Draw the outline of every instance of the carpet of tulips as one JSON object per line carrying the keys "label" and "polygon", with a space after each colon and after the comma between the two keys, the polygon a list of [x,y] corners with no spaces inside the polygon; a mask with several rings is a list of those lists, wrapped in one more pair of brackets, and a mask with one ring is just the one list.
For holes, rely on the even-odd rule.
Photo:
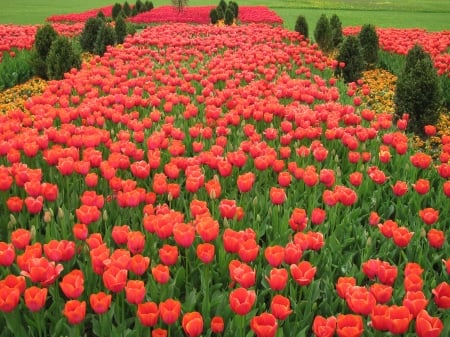
{"label": "carpet of tulips", "polygon": [[152,26],[127,39],[123,45],[109,48],[103,57],[96,56],[66,75],[64,80],[48,82],[42,91],[0,115],[0,327],[0,336],[167,336],[348,337],[397,335],[427,337],[450,336],[450,246],[449,241],[450,203],[450,133],[429,125],[425,132],[440,141],[438,160],[415,148],[405,132],[408,115],[394,123],[392,112],[374,106],[369,81],[350,85],[345,91],[333,74],[338,64],[295,33],[278,26],[259,24],[230,27],[174,23]]}

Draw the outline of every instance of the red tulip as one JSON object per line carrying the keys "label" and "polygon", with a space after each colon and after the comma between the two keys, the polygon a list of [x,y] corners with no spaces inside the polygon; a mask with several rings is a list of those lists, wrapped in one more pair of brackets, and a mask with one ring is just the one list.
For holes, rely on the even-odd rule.
{"label": "red tulip", "polygon": [[429,180],[425,179],[418,179],[415,184],[412,184],[413,187],[417,193],[422,195],[427,194],[430,188],[430,184]]}
{"label": "red tulip", "polygon": [[0,283],[0,311],[5,312],[10,312],[14,310],[19,303],[20,299],[20,292],[18,288],[11,288],[4,284]]}
{"label": "red tulip", "polygon": [[272,299],[270,309],[271,312],[277,319],[282,320],[286,319],[292,312],[291,308],[290,307],[290,300],[287,298],[281,295],[275,295]]}
{"label": "red tulip", "polygon": [[426,209],[419,210],[419,215],[422,220],[425,224],[430,225],[434,224],[438,219],[439,217],[439,211],[432,208],[424,208]]}
{"label": "red tulip", "polygon": [[338,278],[336,286],[336,290],[339,297],[345,299],[348,291],[349,291],[349,289],[356,285],[356,279],[353,277],[347,277],[343,276]]}
{"label": "red tulip", "polygon": [[346,302],[349,307],[354,313],[364,315],[368,315],[376,305],[376,300],[374,296],[367,288],[359,286],[353,286],[349,287],[345,294],[345,298]]}
{"label": "red tulip", "polygon": [[256,335],[258,337],[274,337],[276,334],[278,328],[278,324],[275,316],[269,313],[264,313],[260,315],[253,317],[250,322],[250,326],[252,330]]}
{"label": "red tulip", "polygon": [[196,249],[196,253],[198,258],[204,263],[206,264],[210,263],[214,260],[215,252],[215,247],[213,244],[207,243],[202,243],[204,244],[199,244]]}
{"label": "red tulip", "polygon": [[214,240],[218,237],[219,233],[219,222],[211,217],[209,216],[204,216],[197,218],[195,221],[195,228],[201,239],[206,242],[210,242]]}
{"label": "red tulip", "polygon": [[445,241],[445,234],[443,231],[436,229],[432,228],[434,229],[430,229],[427,233],[427,238],[429,243],[431,247],[438,249],[442,248],[443,245]]}
{"label": "red tulip", "polygon": [[189,223],[184,223],[180,222],[180,223],[175,224],[173,228],[173,232],[174,238],[177,244],[185,248],[187,248],[191,246],[195,238],[195,229],[193,225]]}
{"label": "red tulip", "polygon": [[275,205],[279,205],[283,204],[286,200],[286,194],[285,190],[281,188],[271,187],[270,192],[270,196],[271,202]]}
{"label": "red tulip", "polygon": [[389,325],[388,329],[390,333],[397,334],[402,334],[406,332],[413,317],[409,310],[406,306],[398,306],[394,305],[389,308],[388,312],[389,320]]}
{"label": "red tulip", "polygon": [[111,236],[115,243],[118,245],[126,244],[128,239],[127,237],[129,232],[130,232],[130,228],[128,225],[124,225],[120,226],[116,225],[117,226],[113,226],[111,234]]}
{"label": "red tulip", "polygon": [[14,262],[16,254],[15,255],[15,250],[13,244],[6,243],[4,242],[0,242],[0,266],[5,266],[5,267],[9,266]]}
{"label": "red tulip", "polygon": [[444,327],[444,325],[441,320],[437,317],[433,317],[428,314],[426,310],[421,310],[418,314],[416,318],[415,331],[419,337],[439,337]]}
{"label": "red tulip", "polygon": [[233,312],[239,315],[246,315],[250,311],[254,304],[256,299],[256,292],[253,290],[248,290],[244,288],[238,288],[230,292],[229,299],[229,303],[231,308]]}
{"label": "red tulip", "polygon": [[127,235],[127,247],[129,251],[133,254],[137,254],[142,253],[145,247],[146,242],[146,238],[144,234],[140,231],[130,231]]}
{"label": "red tulip", "polygon": [[159,264],[152,268],[152,274],[155,280],[160,284],[164,284],[168,282],[170,278],[170,274],[168,266]]}
{"label": "red tulip", "polygon": [[121,291],[125,288],[127,280],[128,274],[128,269],[122,269],[118,267],[113,265],[104,271],[102,276],[105,287],[111,291],[117,293]]}
{"label": "red tulip", "polygon": [[129,269],[135,274],[139,276],[143,275],[146,271],[147,270],[150,263],[150,259],[149,257],[145,257],[140,254],[136,254],[131,258],[130,263]]}
{"label": "red tulip", "polygon": [[214,316],[211,320],[211,331],[216,334],[219,334],[223,332],[224,328],[224,319],[220,316]]}
{"label": "red tulip", "polygon": [[277,267],[280,266],[284,259],[284,247],[283,247],[279,245],[274,245],[276,246],[271,246],[267,247],[264,251],[264,255],[269,264],[273,267]]}
{"label": "red tulip", "polygon": [[201,335],[203,331],[203,319],[202,315],[198,312],[189,312],[185,314],[184,315],[182,319],[182,327],[187,336],[192,337],[197,337]]}
{"label": "red tulip", "polygon": [[228,219],[232,219],[235,217],[236,213],[236,209],[237,205],[235,200],[224,199],[220,201],[219,206],[219,211],[222,218]]}
{"label": "red tulip", "polygon": [[166,301],[160,303],[159,306],[159,310],[160,316],[163,322],[168,325],[173,324],[177,321],[180,315],[181,311],[181,304],[179,301],[171,299],[167,299]]}
{"label": "red tulip", "polygon": [[275,291],[280,291],[284,289],[287,283],[288,279],[288,273],[286,269],[282,268],[278,269],[276,268],[272,268],[269,273],[269,277],[266,277],[267,280],[271,289]]}
{"label": "red tulip", "polygon": [[295,231],[302,231],[306,228],[308,220],[307,214],[305,209],[295,208],[294,209],[292,213],[288,222],[291,228]]}
{"label": "red tulip", "polygon": [[410,232],[406,227],[401,226],[393,230],[392,235],[393,240],[395,244],[399,247],[403,248],[407,246],[412,238],[414,234],[414,232]]}
{"label": "red tulip", "polygon": [[291,265],[290,268],[291,275],[296,283],[302,286],[310,284],[313,281],[317,268],[312,266],[308,261],[301,261],[300,263]]}
{"label": "red tulip", "polygon": [[312,330],[316,337],[331,337],[334,335],[336,328],[336,317],[333,316],[326,318],[322,316],[318,315],[314,318]]}
{"label": "red tulip", "polygon": [[359,337],[363,334],[364,328],[362,317],[358,315],[352,315],[350,314],[346,315],[340,314],[337,318],[337,327],[336,332],[339,337]]}
{"label": "red tulip", "polygon": [[159,316],[159,312],[158,305],[154,302],[146,302],[144,303],[139,303],[138,305],[137,312],[137,316],[141,324],[148,327],[154,326],[157,324]]}
{"label": "red tulip", "polygon": [[383,304],[389,302],[392,296],[393,291],[393,287],[389,285],[386,285],[378,283],[375,283],[370,286],[370,290],[371,294],[375,297],[377,303],[379,303]]}
{"label": "red tulip", "polygon": [[21,198],[16,196],[12,196],[7,199],[6,203],[9,211],[13,213],[17,213],[21,211],[23,207],[24,200]]}
{"label": "red tulip", "polygon": [[371,326],[375,329],[381,331],[387,331],[389,328],[390,319],[389,316],[389,307],[386,305],[376,305],[373,309],[369,316],[370,318]]}
{"label": "red tulip", "polygon": [[125,289],[126,300],[130,303],[133,304],[137,304],[141,303],[144,299],[146,292],[145,283],[141,280],[128,280]]}
{"label": "red tulip", "polygon": [[255,239],[247,239],[249,240],[242,241],[239,245],[238,254],[241,260],[248,263],[254,261],[256,258],[259,252],[259,245],[257,244]]}
{"label": "red tulip", "polygon": [[441,282],[438,286],[433,289],[432,292],[434,296],[434,301],[439,308],[446,309],[450,308],[450,284],[446,282]]}
{"label": "red tulip", "polygon": [[422,291],[407,291],[403,299],[403,306],[407,307],[413,317],[416,317],[419,312],[423,309],[425,309],[428,303],[428,299],[427,299]]}
{"label": "red tulip", "polygon": [[100,293],[95,293],[90,295],[89,299],[91,307],[96,314],[101,314],[106,313],[109,309],[111,304],[111,300],[112,296],[103,292],[98,292]]}
{"label": "red tulip", "polygon": [[21,274],[29,278],[32,282],[36,283],[40,283],[42,287],[48,286],[54,283],[54,282],[62,271],[63,267],[61,264],[55,265],[55,262],[49,262],[46,258],[42,257],[43,258],[30,258],[27,263],[26,270],[21,271]]}
{"label": "red tulip", "polygon": [[24,298],[25,304],[30,311],[35,312],[36,312],[42,309],[45,305],[45,304],[47,297],[48,289],[46,288],[39,288],[37,287],[33,286],[31,287],[26,289],[24,293]]}
{"label": "red tulip", "polygon": [[66,297],[73,299],[80,297],[84,290],[84,276],[81,270],[75,269],[63,277],[63,280],[59,284],[61,289]]}
{"label": "red tulip", "polygon": [[392,187],[393,192],[395,196],[402,196],[408,192],[408,186],[406,182],[402,181],[397,181]]}
{"label": "red tulip", "polygon": [[81,302],[77,300],[71,300],[67,302],[66,301],[64,308],[63,313],[67,320],[69,324],[74,325],[81,323],[84,319],[86,314],[86,303],[85,301]]}

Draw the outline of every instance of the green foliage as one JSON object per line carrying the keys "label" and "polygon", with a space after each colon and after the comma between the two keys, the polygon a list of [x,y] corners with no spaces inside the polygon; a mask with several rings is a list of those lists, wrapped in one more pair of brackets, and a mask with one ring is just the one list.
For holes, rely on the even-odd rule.
{"label": "green foliage", "polygon": [[31,63],[32,52],[25,50],[15,50],[15,49],[8,52],[4,52],[0,64],[0,91],[10,88],[16,85],[24,82],[33,76],[33,71]]}
{"label": "green foliage", "polygon": [[53,80],[58,80],[63,78],[65,73],[69,71],[73,68],[79,69],[81,65],[81,58],[80,54],[76,52],[73,46],[71,41],[67,37],[63,36],[58,36],[52,44],[49,53],[47,57],[47,64],[48,78]]}
{"label": "green foliage", "polygon": [[216,24],[218,21],[218,12],[216,8],[212,8],[209,14],[210,20],[212,24]]}
{"label": "green foliage", "polygon": [[229,7],[228,6],[225,12],[225,14],[224,21],[225,25],[232,25],[234,21],[234,14],[233,10]]}
{"label": "green foliage", "polygon": [[309,37],[309,33],[307,21],[305,16],[301,15],[300,14],[297,18],[295,25],[295,31],[307,38]]}
{"label": "green foliage", "polygon": [[122,5],[119,3],[115,3],[112,8],[112,16],[113,20],[117,20],[116,19],[121,11],[122,11]]}
{"label": "green foliage", "polygon": [[96,16],[96,18],[100,19],[104,21],[106,21],[106,17],[104,13],[101,11],[99,11]]}
{"label": "green foliage", "polygon": [[80,35],[80,44],[83,51],[94,52],[94,47],[98,32],[100,31],[101,27],[105,25],[104,21],[98,18],[89,18],[86,22],[83,30]]}
{"label": "green foliage", "polygon": [[332,44],[334,48],[339,47],[343,40],[342,24],[339,18],[336,14],[333,14],[330,19],[330,24],[332,32]]}
{"label": "green foliage", "polygon": [[50,24],[46,24],[39,28],[36,33],[35,38],[34,47],[38,55],[44,60],[47,56],[51,45],[58,35],[54,28]]}
{"label": "green foliage", "polygon": [[135,8],[137,12],[137,13],[141,13],[143,11],[144,7],[144,5],[142,1],[141,0],[137,0],[135,3],[134,9]]}
{"label": "green foliage", "polygon": [[224,12],[220,6],[219,6],[216,8],[217,12],[217,16],[218,20],[223,20],[224,18]]}
{"label": "green foliage", "polygon": [[239,11],[239,7],[237,3],[233,1],[230,1],[228,5],[228,7],[232,9],[234,16],[234,18],[238,18]]}
{"label": "green foliage", "polygon": [[126,16],[127,17],[129,17],[131,13],[131,8],[128,2],[126,0],[123,4],[123,5],[122,9]]}
{"label": "green foliage", "polygon": [[322,51],[327,52],[331,51],[333,47],[332,42],[332,31],[331,26],[329,20],[325,14],[322,14],[317,22],[314,33],[314,38],[319,47]]}
{"label": "green foliage", "polygon": [[361,44],[362,49],[363,57],[365,61],[368,65],[373,65],[377,64],[378,60],[379,42],[378,36],[376,32],[375,26],[370,24],[366,24],[362,26],[362,27],[360,32],[358,36]]}
{"label": "green foliage", "polygon": [[145,11],[152,10],[154,7],[153,3],[150,1],[146,1],[144,4],[144,6],[145,10],[143,11]]}
{"label": "green foliage", "polygon": [[116,36],[114,28],[105,24],[100,29],[97,35],[96,42],[95,40],[94,48],[93,52],[98,55],[102,56],[106,51],[107,46],[109,45],[113,46],[116,42]]}
{"label": "green foliage", "polygon": [[342,43],[336,60],[345,64],[344,68],[336,68],[336,75],[342,76],[346,83],[353,82],[361,78],[362,72],[365,68],[364,60],[362,54],[362,49],[359,40],[356,36],[348,36]]}
{"label": "green foliage", "polygon": [[172,0],[172,4],[178,9],[178,12],[180,12],[180,14],[187,5],[188,1],[189,0]]}
{"label": "green foliage", "polygon": [[47,79],[47,67],[46,60],[51,46],[54,40],[58,37],[57,33],[51,25],[47,24],[38,29],[35,36],[34,49],[33,47],[32,57],[30,61],[30,64],[34,74],[40,78]]}
{"label": "green foliage", "polygon": [[227,8],[227,4],[225,0],[220,0],[218,6],[219,7],[221,8],[223,13],[225,13]]}
{"label": "green foliage", "polygon": [[439,81],[436,70],[430,56],[419,45],[415,45],[408,53],[406,59],[405,67],[402,73],[398,78],[394,97],[395,109],[395,114],[398,119],[406,112],[410,116],[408,124],[407,131],[422,135],[424,134],[424,125],[435,125],[439,116],[439,109],[441,102],[441,95]]}
{"label": "green foliage", "polygon": [[117,41],[117,43],[121,44],[123,43],[125,38],[127,35],[127,26],[125,21],[123,17],[119,15],[120,16],[116,19],[114,28]]}

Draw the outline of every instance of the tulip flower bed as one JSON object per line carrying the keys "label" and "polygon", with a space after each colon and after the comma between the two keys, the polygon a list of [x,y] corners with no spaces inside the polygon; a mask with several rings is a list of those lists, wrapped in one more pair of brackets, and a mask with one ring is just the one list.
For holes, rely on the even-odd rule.
{"label": "tulip flower bed", "polygon": [[101,12],[107,17],[112,17],[112,11],[113,5],[105,6],[105,7],[88,10],[84,12],[78,13],[74,13],[54,15],[51,16],[46,19],[49,22],[82,22],[82,23],[86,22],[89,18],[96,17],[99,12]]}
{"label": "tulip flower bed", "polygon": [[[139,23],[147,23],[182,22],[188,23],[209,24],[210,22],[209,12],[216,6],[190,6],[183,9],[183,12],[180,13],[177,8],[170,6],[160,6],[149,11],[139,14],[134,17],[129,19],[130,22]],[[272,10],[265,6],[240,6],[238,18],[241,23],[255,23],[278,24],[283,24],[283,20]]]}
{"label": "tulip flower bed", "polygon": [[[18,49],[31,49],[33,45],[36,32],[40,25],[12,25],[8,24],[6,25],[0,25],[0,58],[3,52],[8,52],[15,48]],[[52,24],[53,28],[60,34],[65,36],[72,37],[80,34],[84,27],[84,22],[82,23],[67,24],[61,23],[56,23]]]}
{"label": "tulip flower bed", "polygon": [[415,151],[404,131],[408,116],[393,124],[391,113],[379,113],[363,107],[356,94],[358,86],[340,94],[339,83],[332,75],[337,64],[292,31],[260,24],[232,27],[204,25],[170,24],[151,27],[128,39],[120,48],[109,47],[104,57],[94,57],[60,81],[49,82],[44,94],[30,98],[23,109],[14,109],[0,116],[0,306],[0,336],[259,336],[388,336],[395,333],[410,336],[448,336],[450,332],[450,250],[448,235],[450,186],[449,137],[442,135],[442,162],[434,163],[429,155]]}
{"label": "tulip flower bed", "polygon": [[[439,75],[444,75],[450,77],[450,55],[449,51],[450,45],[450,31],[431,32],[421,29],[405,29],[383,28],[377,27],[376,29],[379,40],[379,44],[381,49],[387,52],[402,55],[406,55],[407,53],[416,43],[422,46],[430,55],[433,59]],[[351,35],[358,34],[361,28],[362,27],[347,27],[343,28],[343,35]]]}

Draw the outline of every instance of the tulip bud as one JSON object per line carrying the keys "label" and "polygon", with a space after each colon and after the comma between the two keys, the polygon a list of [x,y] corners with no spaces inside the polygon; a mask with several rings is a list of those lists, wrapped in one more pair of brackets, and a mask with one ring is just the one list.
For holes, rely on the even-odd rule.
{"label": "tulip bud", "polygon": [[10,214],[10,220],[8,224],[8,229],[9,229],[13,230],[15,225],[17,224],[17,221],[13,214]]}
{"label": "tulip bud", "polygon": [[257,207],[256,206],[258,202],[257,197],[256,195],[255,198],[254,197],[252,204],[253,202],[253,207]]}
{"label": "tulip bud", "polygon": [[108,214],[106,210],[104,210],[102,215],[102,219],[105,221],[109,220],[108,219]]}
{"label": "tulip bud", "polygon": [[30,230],[31,236],[31,240],[33,240],[36,236],[36,227],[33,225]]}
{"label": "tulip bud", "polygon": [[46,210],[48,211],[45,211],[43,217],[43,221],[48,224],[49,223],[50,223],[52,219],[52,215],[50,211]]}
{"label": "tulip bud", "polygon": [[64,217],[64,213],[63,209],[59,207],[58,210],[58,219],[62,219]]}

